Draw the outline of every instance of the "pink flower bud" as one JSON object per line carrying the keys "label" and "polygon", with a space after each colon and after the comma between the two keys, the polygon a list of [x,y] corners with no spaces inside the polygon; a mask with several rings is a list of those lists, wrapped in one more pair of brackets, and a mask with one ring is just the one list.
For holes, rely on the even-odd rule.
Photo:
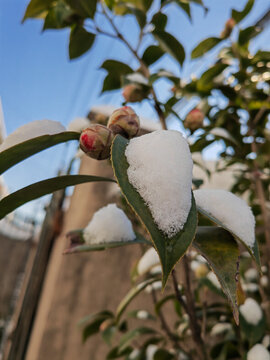
{"label": "pink flower bud", "polygon": [[115,134],[119,134],[127,138],[131,138],[136,136],[138,134],[140,126],[140,122],[139,118],[132,108],[128,106],[124,106],[114,111],[110,117],[107,125],[110,130]]}
{"label": "pink flower bud", "polygon": [[220,36],[222,39],[227,38],[229,37],[236,23],[234,19],[232,18],[231,18],[226,21],[225,26]]}
{"label": "pink flower bud", "polygon": [[194,108],[196,109],[191,110],[186,117],[185,121],[184,122],[184,126],[193,132],[203,126],[204,114],[201,110]]}
{"label": "pink flower bud", "polygon": [[110,148],[112,143],[113,135],[112,131],[106,127],[102,125],[96,124],[91,125],[81,133],[80,140],[80,148],[90,157],[99,160],[107,159],[110,155]]}
{"label": "pink flower bud", "polygon": [[145,97],[145,95],[143,91],[141,86],[137,84],[127,84],[123,89],[123,90],[122,94],[126,101],[129,102],[133,103],[134,102],[138,102],[142,101]]}

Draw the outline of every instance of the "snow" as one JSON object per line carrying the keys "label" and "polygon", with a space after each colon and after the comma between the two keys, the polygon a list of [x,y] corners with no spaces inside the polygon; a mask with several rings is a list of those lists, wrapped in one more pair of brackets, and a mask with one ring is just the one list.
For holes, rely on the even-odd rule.
{"label": "snow", "polygon": [[213,336],[217,336],[222,334],[227,331],[232,330],[232,326],[231,323],[218,323],[216,324],[215,324],[211,330],[211,335]]}
{"label": "snow", "polygon": [[139,193],[149,208],[155,222],[160,230],[170,238],[182,229],[188,217],[191,205],[192,168],[193,164],[189,148],[187,143],[180,132],[172,130],[158,130],[158,131],[135,138],[130,141],[125,152],[129,166],[127,173],[129,181]]}
{"label": "snow", "polygon": [[146,353],[146,360],[153,360],[154,358],[154,356],[158,349],[157,345],[151,344],[147,346]]}
{"label": "snow", "polygon": [[138,274],[141,275],[145,273],[155,266],[160,264],[159,256],[154,248],[149,248],[144,254],[139,261],[137,267]]}
{"label": "snow", "polygon": [[245,279],[248,281],[253,281],[257,280],[258,276],[258,271],[256,269],[252,268],[251,268],[247,270],[244,274]]}
{"label": "snow", "polygon": [[148,312],[144,310],[139,310],[137,313],[137,318],[143,320],[148,318]]}
{"label": "snow", "polygon": [[253,293],[258,291],[259,289],[259,288],[258,284],[254,283],[252,283],[244,284],[246,283],[242,284],[242,288],[244,291],[245,292],[251,292]]}
{"label": "snow", "polygon": [[265,275],[263,275],[260,279],[260,285],[263,287],[267,288],[268,286],[269,280],[268,282],[268,277]]}
{"label": "snow", "polygon": [[247,322],[253,325],[257,325],[259,323],[263,316],[263,313],[259,305],[255,300],[251,298],[248,298],[244,301],[246,302],[242,305],[240,305],[239,310],[242,316],[244,317]]}
{"label": "snow", "polygon": [[247,246],[253,248],[255,241],[255,219],[250,207],[246,204],[247,203],[230,192],[223,190],[209,189],[194,190],[194,194],[197,206],[201,208],[205,212],[217,219],[221,223],[230,231],[244,242]]}
{"label": "snow", "polygon": [[87,244],[97,244],[120,241],[131,241],[135,239],[135,234],[133,230],[132,225],[130,221],[122,210],[117,207],[116,204],[110,204],[98,210],[93,216],[91,220],[83,232],[84,239]]}
{"label": "snow", "polygon": [[37,120],[24,125],[18,128],[6,138],[0,147],[0,152],[5,150],[18,144],[33,138],[45,135],[52,135],[63,132],[67,129],[59,122],[50,120]]}
{"label": "snow", "polygon": [[153,283],[149,285],[145,288],[145,292],[149,294],[154,290],[160,290],[162,287],[162,281],[158,280]]}
{"label": "snow", "polygon": [[67,128],[68,131],[72,131],[80,133],[85,129],[89,127],[90,123],[90,120],[86,118],[75,118],[74,120],[70,122]]}
{"label": "snow", "polygon": [[209,272],[207,275],[208,280],[210,280],[210,281],[216,288],[221,289],[221,286],[219,281],[217,277],[214,272]]}
{"label": "snow", "polygon": [[270,360],[270,354],[263,345],[259,344],[257,344],[254,346],[248,351],[247,356],[247,360]]}

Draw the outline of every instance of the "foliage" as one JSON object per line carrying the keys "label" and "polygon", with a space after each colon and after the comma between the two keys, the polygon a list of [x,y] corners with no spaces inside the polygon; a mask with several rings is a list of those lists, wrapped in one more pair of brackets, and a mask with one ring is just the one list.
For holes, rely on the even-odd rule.
{"label": "foliage", "polygon": [[[200,152],[216,142],[222,142],[223,148],[216,171],[224,171],[232,167],[237,170],[232,192],[247,196],[257,218],[258,230],[257,238],[268,247],[262,247],[264,269],[269,269],[270,247],[270,233],[267,227],[268,213],[266,202],[269,197],[270,180],[269,165],[269,111],[270,53],[263,50],[251,51],[251,42],[263,29],[263,20],[246,28],[237,25],[252,11],[254,0],[248,0],[243,10],[232,9],[230,27],[227,22],[222,35],[204,39],[192,50],[191,58],[196,59],[216,53],[214,61],[198,77],[186,82],[180,80],[179,75],[163,69],[153,70],[152,65],[157,63],[165,54],[170,56],[180,69],[187,57],[181,42],[167,31],[167,20],[166,9],[174,4],[190,18],[193,4],[206,8],[200,0],[151,1],[133,0],[126,1],[110,0],[99,1],[85,0],[30,0],[24,18],[40,18],[44,24],[43,29],[53,29],[70,28],[69,56],[72,60],[90,50],[98,36],[104,35],[120,41],[126,46],[137,61],[136,68],[117,60],[107,59],[101,66],[107,73],[103,83],[103,92],[121,88],[131,84],[139,85],[144,99],[153,104],[164,130],[170,117],[174,117],[182,124],[182,120],[177,111],[177,105],[185,98],[193,97],[198,100],[197,108],[204,112],[204,124],[197,130],[185,128],[191,144],[191,152]],[[245,293],[259,301],[267,299],[265,307],[266,318],[269,322],[269,284],[259,288],[258,279],[250,281],[245,276],[246,271],[251,265],[251,261],[238,245],[238,238],[212,214],[204,213],[193,203],[184,228],[170,240],[159,230],[143,200],[128,180],[127,171],[128,163],[123,153],[129,141],[117,134],[111,149],[111,160],[115,177],[126,200],[149,233],[149,238],[144,238],[142,227],[133,243],[154,246],[158,253],[163,274],[149,269],[142,280],[135,268],[131,281],[135,283],[114,313],[106,310],[88,317],[82,321],[84,341],[99,332],[110,347],[107,358],[146,359],[150,347],[156,346],[152,359],[245,359],[248,349],[254,344],[262,341],[267,325],[264,316],[257,324],[249,324],[240,312],[240,327],[238,308],[245,300]],[[92,176],[82,177],[68,175],[29,186],[0,201],[0,212],[2,217],[25,202],[64,187],[87,181],[113,181]],[[36,138],[18,145],[0,153],[0,169],[3,171],[39,151],[58,143],[78,138],[78,134],[68,133],[60,136]],[[132,46],[116,26],[115,17],[132,16],[137,23],[139,31],[136,48]],[[103,246],[84,245],[83,233],[79,231],[70,235],[72,244],[66,253],[101,250],[126,244],[118,242]],[[155,312],[151,313],[140,309],[127,314],[127,308],[136,296],[142,296],[145,289],[152,297]],[[156,81],[162,77],[174,86],[165,103],[160,102],[154,89]],[[164,311],[170,303],[174,306],[169,310],[174,312],[174,323],[168,325]],[[174,268],[180,258],[184,277],[179,285]],[[257,241],[254,249],[247,248],[260,266],[260,257]],[[136,328],[130,328],[130,319],[136,317],[138,324]],[[145,49],[143,40],[147,35],[152,41]],[[229,308],[224,300],[225,294],[233,311],[234,322]],[[162,294],[157,290],[161,283],[166,290]],[[107,24],[105,28],[99,20],[100,15]],[[219,281],[213,281],[212,269]],[[200,179],[194,179],[194,183],[200,186]],[[147,325],[140,325],[143,320],[147,321]],[[160,322],[160,331],[155,323]],[[212,220],[220,226],[213,226]],[[218,332],[216,325],[220,325]]]}

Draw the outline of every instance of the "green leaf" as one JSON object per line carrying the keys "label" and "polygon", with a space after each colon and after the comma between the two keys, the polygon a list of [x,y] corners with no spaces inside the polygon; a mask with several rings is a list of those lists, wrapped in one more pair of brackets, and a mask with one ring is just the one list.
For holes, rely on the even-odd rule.
{"label": "green leaf", "polygon": [[177,1],[175,1],[187,15],[190,20],[191,20],[190,4],[188,2],[184,1],[175,0]]}
{"label": "green leaf", "polygon": [[58,144],[72,140],[79,140],[80,134],[76,132],[70,132],[66,131],[53,135],[45,135],[37,137],[31,139],[18,144],[0,152],[0,174],[1,174],[16,164],[33,155],[43,150],[51,147]]}
{"label": "green leaf", "polygon": [[157,333],[157,331],[151,328],[145,327],[138,327],[128,332],[120,338],[119,343],[119,351],[122,352],[126,347],[130,345],[131,341],[132,341],[142,335],[146,335],[153,334]]}
{"label": "green leaf", "polygon": [[100,67],[108,72],[108,74],[105,78],[103,84],[102,92],[113,90],[121,88],[121,76],[133,73],[133,69],[126,64],[116,60],[106,60]]}
{"label": "green leaf", "polygon": [[158,60],[164,55],[164,51],[158,46],[154,45],[151,45],[145,50],[143,55],[142,58],[143,62],[148,66],[149,66],[154,63]]}
{"label": "green leaf", "polygon": [[175,359],[175,356],[171,353],[168,351],[164,349],[159,349],[154,353],[153,360],[171,360]]}
{"label": "green leaf", "polygon": [[245,45],[254,37],[260,33],[260,32],[255,26],[251,26],[245,29],[241,30],[240,30],[238,39],[238,43],[240,46],[244,46]]}
{"label": "green leaf", "polygon": [[95,34],[87,32],[82,26],[75,25],[72,29],[70,34],[69,47],[69,55],[70,59],[74,59],[81,56],[91,48],[94,42],[95,38]]}
{"label": "green leaf", "polygon": [[130,290],[121,301],[117,308],[116,313],[116,322],[119,323],[119,321],[123,313],[132,300],[148,286],[157,281],[159,281],[159,279],[155,278],[151,278],[147,280],[146,280],[143,282],[138,284],[132,288]]}
{"label": "green leaf", "polygon": [[148,231],[155,247],[159,255],[163,271],[162,283],[164,288],[171,271],[175,265],[185,253],[192,242],[195,235],[197,224],[197,215],[195,202],[192,198],[192,204],[187,221],[182,230],[173,237],[169,239],[158,228],[154,221],[149,209],[139,194],[129,182],[127,174],[127,170],[129,166],[125,156],[125,151],[128,141],[120,136],[116,136],[113,143],[111,152],[112,158],[112,163],[115,175],[120,188],[126,199]]}
{"label": "green leaf", "polygon": [[15,209],[28,202],[67,187],[89,182],[102,181],[115,182],[114,180],[107,178],[95,176],[81,175],[67,175],[48,179],[43,181],[38,182],[23,188],[3,198],[0,202],[0,220],[4,217],[9,213],[15,210]]}
{"label": "green leaf", "polygon": [[237,300],[237,284],[236,279],[238,271],[239,251],[238,246],[232,235],[227,231],[221,228],[215,227],[198,227],[198,231],[194,240],[193,245],[200,254],[205,257],[214,272],[219,280],[220,284],[232,307],[234,318],[237,324],[239,323],[239,316]]}
{"label": "green leaf", "polygon": [[84,318],[79,322],[79,326],[84,326],[83,332],[82,335],[83,342],[84,342],[91,336],[99,332],[100,328],[100,325],[106,320],[111,318],[113,322],[113,314],[109,311],[105,310],[105,311],[100,312],[87,316]]}
{"label": "green leaf", "polygon": [[165,52],[166,52],[178,61],[180,65],[182,65],[185,59],[185,52],[183,47],[181,43],[173,36],[171,34],[164,31],[160,31],[156,29],[156,30],[152,31],[154,36],[158,42],[161,49]]}
{"label": "green leaf", "polygon": [[109,73],[111,73],[119,75],[126,75],[132,73],[133,73],[133,69],[126,64],[122,62],[115,60],[106,60],[101,66],[101,68],[106,70]]}
{"label": "green leaf", "polygon": [[[119,247],[127,245],[138,244],[153,245],[148,241],[145,238],[136,232],[136,237],[134,240],[130,241],[119,241],[109,242],[102,244],[85,244],[75,245],[75,246],[71,244],[71,246],[65,250],[64,250],[63,254],[71,254],[85,252],[96,251],[100,251],[108,249],[113,248]],[[81,236],[83,237],[82,232],[83,234],[83,230],[81,230]]]}
{"label": "green leaf", "polygon": [[67,21],[74,13],[70,8],[70,7],[66,5],[63,1],[58,1],[49,11],[44,21],[44,22],[43,30],[50,29],[59,29],[65,27],[69,25]]}
{"label": "green leaf", "polygon": [[85,17],[93,18],[95,14],[96,10],[97,0],[65,0],[66,3],[80,15],[80,16]]}
{"label": "green leaf", "polygon": [[50,6],[54,0],[31,0],[27,7],[26,11],[24,15],[23,22],[28,18],[34,18],[39,16],[40,14],[49,10]]}
{"label": "green leaf", "polygon": [[202,74],[201,78],[199,79],[197,83],[197,87],[199,91],[208,91],[212,89],[212,82],[215,78],[216,77],[221,74],[226,67],[228,67],[228,65],[227,64],[217,63],[211,67],[206,71]]}
{"label": "green leaf", "polygon": [[203,215],[210,219],[211,221],[220,226],[231,233],[234,237],[237,240],[242,244],[243,244],[254,260],[257,266],[259,271],[261,271],[260,266],[260,257],[258,244],[256,238],[255,240],[254,247],[252,247],[248,246],[244,240],[246,240],[240,238],[227,226],[226,226],[217,218],[211,213],[211,214],[204,209],[197,205],[197,210]]}
{"label": "green leaf", "polygon": [[238,11],[234,9],[232,9],[231,17],[235,20],[237,24],[238,23],[241,21],[248,15],[252,8],[254,4],[254,0],[248,0],[243,10],[242,11]]}
{"label": "green leaf", "polygon": [[163,30],[161,31],[165,30],[166,25],[168,20],[166,15],[161,12],[156,12],[152,18],[151,22],[155,27],[158,31]]}
{"label": "green leaf", "polygon": [[163,306],[164,305],[169,301],[175,301],[176,299],[176,298],[175,294],[171,294],[169,295],[168,295],[164,297],[155,304],[155,311],[158,316],[160,312],[160,311]]}
{"label": "green leaf", "polygon": [[194,59],[200,57],[209,51],[219,43],[223,40],[222,39],[215,37],[211,37],[209,38],[208,38],[199,43],[193,50],[191,54],[191,58]]}

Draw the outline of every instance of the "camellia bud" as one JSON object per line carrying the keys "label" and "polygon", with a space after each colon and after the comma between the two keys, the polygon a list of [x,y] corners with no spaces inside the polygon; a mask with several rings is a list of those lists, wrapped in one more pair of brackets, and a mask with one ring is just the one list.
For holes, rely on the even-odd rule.
{"label": "camellia bud", "polygon": [[107,125],[110,130],[115,134],[119,134],[127,138],[131,138],[136,136],[138,134],[140,127],[140,122],[139,118],[132,108],[128,106],[124,106],[114,111],[110,117]]}
{"label": "camellia bud", "polygon": [[99,160],[103,160],[109,158],[111,145],[112,144],[113,134],[111,130],[106,127],[102,125],[96,124],[91,125],[81,133],[80,140],[80,148],[90,157]]}
{"label": "camellia bud", "polygon": [[203,126],[204,114],[201,110],[197,109],[194,109],[190,111],[186,117],[186,118],[184,122],[184,126],[193,132]]}
{"label": "camellia bud", "polygon": [[231,18],[226,21],[225,26],[222,32],[221,33],[220,37],[223,39],[229,37],[236,23],[234,19],[232,18]]}
{"label": "camellia bud", "polygon": [[135,102],[139,102],[144,99],[145,95],[141,86],[136,84],[127,84],[123,89],[122,95],[127,102],[131,102],[131,103]]}

